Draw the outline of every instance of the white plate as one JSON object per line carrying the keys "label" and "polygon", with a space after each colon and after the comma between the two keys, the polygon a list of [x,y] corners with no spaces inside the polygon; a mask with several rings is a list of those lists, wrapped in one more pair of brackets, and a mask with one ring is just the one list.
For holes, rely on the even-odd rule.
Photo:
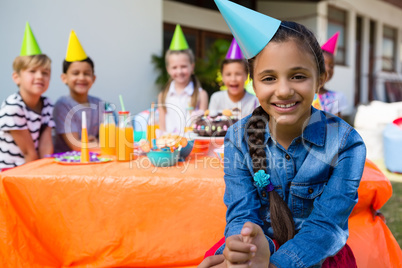
{"label": "white plate", "polygon": [[186,134],[185,132],[185,137],[189,139],[190,140],[205,140],[218,141],[222,141],[224,140],[224,136],[210,136],[212,137],[206,136],[201,136],[193,132],[187,132]]}

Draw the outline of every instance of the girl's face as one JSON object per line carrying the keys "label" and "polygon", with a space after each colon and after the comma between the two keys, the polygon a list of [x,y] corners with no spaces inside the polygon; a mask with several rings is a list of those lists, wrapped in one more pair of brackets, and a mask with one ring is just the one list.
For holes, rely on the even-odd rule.
{"label": "girl's face", "polygon": [[168,56],[167,69],[167,71],[170,76],[177,84],[185,86],[189,83],[191,75],[192,74],[194,69],[194,65],[190,60],[188,55],[184,53],[176,53]]}
{"label": "girl's face", "polygon": [[282,43],[270,42],[257,56],[254,63],[254,76],[253,84],[256,95],[262,107],[270,116],[272,120],[268,121],[271,129],[275,123],[278,126],[293,126],[302,128],[305,121],[309,118],[311,111],[311,107],[314,95],[325,80],[326,74],[318,77],[316,60],[311,53],[306,53],[293,39]]}
{"label": "girl's face", "polygon": [[327,74],[327,81],[328,81],[332,78],[334,71],[334,56],[328,53],[324,52],[323,54],[325,62],[325,66]]}
{"label": "girl's face", "polygon": [[49,68],[47,68],[40,66],[35,67],[30,67],[26,69],[22,70],[18,73],[14,72],[12,76],[15,83],[19,86],[20,90],[30,95],[39,96],[43,94],[48,88],[50,80],[50,76],[51,72]]}
{"label": "girl's face", "polygon": [[233,62],[224,65],[222,71],[222,80],[225,85],[228,89],[229,96],[230,95],[235,96],[243,94],[245,81],[247,80],[247,74],[245,69],[244,64],[237,62]]}
{"label": "girl's face", "polygon": [[69,67],[66,73],[63,73],[61,76],[62,81],[68,86],[72,94],[79,95],[87,95],[90,89],[95,81],[96,77],[93,72],[92,66],[87,62],[73,62]]}

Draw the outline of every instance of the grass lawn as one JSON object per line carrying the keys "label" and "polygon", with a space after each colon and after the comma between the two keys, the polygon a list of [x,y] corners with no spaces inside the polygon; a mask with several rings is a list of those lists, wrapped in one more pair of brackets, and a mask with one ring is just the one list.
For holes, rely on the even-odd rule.
{"label": "grass lawn", "polygon": [[389,172],[385,167],[383,161],[374,161],[386,176],[392,182],[393,192],[392,196],[384,206],[380,210],[384,215],[386,219],[386,223],[388,227],[391,231],[402,249],[402,174],[397,174]]}
{"label": "grass lawn", "polygon": [[402,249],[402,182],[391,181],[393,188],[393,195],[383,207],[380,211],[383,213],[386,219],[386,223],[388,227],[391,231],[395,238],[398,242]]}

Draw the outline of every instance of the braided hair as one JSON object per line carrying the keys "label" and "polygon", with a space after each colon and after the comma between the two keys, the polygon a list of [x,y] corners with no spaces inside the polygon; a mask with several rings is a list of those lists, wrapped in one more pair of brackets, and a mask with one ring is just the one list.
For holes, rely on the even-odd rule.
{"label": "braided hair", "polygon": [[[294,22],[283,21],[278,30],[270,42],[284,42],[292,40],[298,43],[299,47],[312,55],[316,59],[318,76],[325,73],[325,64],[320,45],[317,41],[313,33],[304,26]],[[249,150],[252,161],[253,169],[254,173],[260,170],[267,171],[267,159],[264,141],[264,136],[269,119],[269,116],[260,105],[253,112],[249,120],[247,129],[248,137]],[[269,192],[269,207],[270,211],[271,225],[273,229],[274,237],[280,246],[295,236],[295,226],[291,211],[285,202],[275,190]],[[254,79],[254,63],[256,56],[249,60],[250,77]]]}

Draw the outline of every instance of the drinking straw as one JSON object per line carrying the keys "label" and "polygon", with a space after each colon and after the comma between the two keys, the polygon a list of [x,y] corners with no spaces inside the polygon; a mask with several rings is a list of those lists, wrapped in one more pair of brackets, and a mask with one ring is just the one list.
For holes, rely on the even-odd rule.
{"label": "drinking straw", "polygon": [[150,121],[151,125],[154,125],[155,123],[154,105],[155,105],[153,101],[151,104],[150,117]]}
{"label": "drinking straw", "polygon": [[122,110],[123,111],[125,111],[125,109],[122,96],[120,93],[119,97]]}

